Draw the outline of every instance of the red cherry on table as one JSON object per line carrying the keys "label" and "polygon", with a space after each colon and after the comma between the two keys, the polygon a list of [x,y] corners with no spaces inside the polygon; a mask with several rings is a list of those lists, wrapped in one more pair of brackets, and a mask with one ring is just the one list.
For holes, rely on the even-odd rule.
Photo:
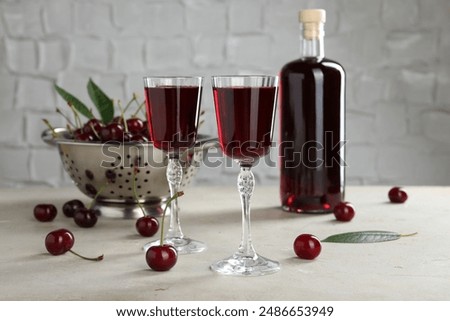
{"label": "red cherry on table", "polygon": [[59,229],[48,233],[45,239],[45,246],[48,252],[53,255],[61,255],[69,251],[73,254],[83,259],[91,261],[100,261],[103,259],[103,255],[93,258],[86,257],[79,254],[71,250],[74,244],[75,239],[73,234],[69,230],[65,229]]}
{"label": "red cherry on table", "polygon": [[333,212],[335,216],[338,221],[345,221],[343,222],[351,221],[355,215],[355,211],[353,206],[351,203],[347,202],[339,202],[335,207],[333,211]]}
{"label": "red cherry on table", "polygon": [[57,214],[57,210],[55,206],[51,204],[39,204],[34,207],[34,211],[33,211],[35,218],[39,221],[43,222],[47,222],[51,221],[55,218]]}
{"label": "red cherry on table", "polygon": [[408,198],[408,196],[406,192],[400,187],[395,187],[391,188],[388,194],[389,200],[393,203],[404,203]]}
{"label": "red cherry on table", "polygon": [[313,235],[309,234],[300,234],[295,240],[293,245],[294,251],[298,257],[304,259],[311,260],[315,258],[320,254],[321,250],[321,243],[319,239]]}
{"label": "red cherry on table", "polygon": [[151,216],[145,216],[141,217],[137,220],[135,225],[136,229],[141,236],[148,237],[155,235],[158,230],[159,226],[159,222],[158,221],[155,217]]}
{"label": "red cherry on table", "polygon": [[88,228],[92,227],[96,224],[98,219],[97,217],[99,213],[97,210],[90,209],[86,208],[79,208],[74,214],[73,218],[74,218],[75,223],[79,226],[84,228]]}
{"label": "red cherry on table", "polygon": [[177,251],[174,247],[170,245],[165,244],[161,246],[153,246],[148,249],[146,253],[146,260],[148,265],[152,270],[157,271],[168,271],[176,264],[178,255]]}
{"label": "red cherry on table", "polygon": [[62,208],[64,215],[68,217],[73,217],[76,211],[77,211],[81,208],[85,208],[85,205],[80,200],[76,199],[75,199],[65,203]]}
{"label": "red cherry on table", "polygon": [[60,255],[65,253],[70,250],[73,246],[74,242],[74,236],[69,230],[65,229],[58,229],[47,234],[45,241],[45,246],[48,252],[53,255]]}

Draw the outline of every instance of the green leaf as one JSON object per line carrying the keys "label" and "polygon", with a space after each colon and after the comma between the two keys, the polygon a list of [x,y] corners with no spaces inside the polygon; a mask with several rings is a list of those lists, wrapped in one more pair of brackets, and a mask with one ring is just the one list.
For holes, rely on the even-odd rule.
{"label": "green leaf", "polygon": [[356,232],[351,232],[333,235],[326,238],[321,242],[346,243],[371,243],[391,241],[396,240],[402,237],[415,235],[416,233],[405,235],[400,234],[396,232],[384,231],[360,231]]}
{"label": "green leaf", "polygon": [[73,108],[83,115],[87,117],[89,119],[94,118],[93,114],[92,113],[84,103],[83,103],[77,98],[73,95],[63,89],[55,84],[54,87],[57,92],[65,101],[73,106]]}
{"label": "green leaf", "polygon": [[99,112],[102,122],[106,124],[112,121],[114,117],[114,108],[112,99],[107,96],[90,78],[87,87],[89,96]]}

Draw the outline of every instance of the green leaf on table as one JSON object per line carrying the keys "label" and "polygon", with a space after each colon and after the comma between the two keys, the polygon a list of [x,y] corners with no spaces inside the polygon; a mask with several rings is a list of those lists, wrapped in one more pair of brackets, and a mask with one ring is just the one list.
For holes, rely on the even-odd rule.
{"label": "green leaf on table", "polygon": [[88,93],[92,101],[98,110],[101,117],[102,123],[106,124],[112,121],[114,117],[114,108],[112,99],[107,96],[90,78],[87,87]]}
{"label": "green leaf on table", "polygon": [[54,84],[55,89],[60,96],[77,111],[89,119],[95,118],[94,117],[92,113],[86,105],[73,95],[55,84],[55,86]]}
{"label": "green leaf on table", "polygon": [[371,243],[391,241],[399,239],[401,237],[412,236],[418,233],[408,234],[406,235],[395,232],[385,231],[359,231],[357,232],[351,232],[333,235],[326,238],[321,242],[346,243]]}

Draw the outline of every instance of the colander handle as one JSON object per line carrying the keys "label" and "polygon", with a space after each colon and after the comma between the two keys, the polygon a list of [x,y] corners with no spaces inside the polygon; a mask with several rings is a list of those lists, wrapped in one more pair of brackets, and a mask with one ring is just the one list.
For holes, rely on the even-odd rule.
{"label": "colander handle", "polygon": [[[56,146],[57,145],[57,141],[62,138],[67,134],[67,129],[63,128],[54,128],[54,131],[53,131],[49,129],[44,130],[41,134],[41,139],[46,143],[52,146]],[[56,134],[58,136],[55,136],[55,132]]]}

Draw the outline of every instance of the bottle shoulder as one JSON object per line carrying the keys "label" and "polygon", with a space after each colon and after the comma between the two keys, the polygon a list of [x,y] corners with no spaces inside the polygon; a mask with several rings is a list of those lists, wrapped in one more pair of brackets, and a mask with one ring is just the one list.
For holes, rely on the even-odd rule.
{"label": "bottle shoulder", "polygon": [[299,73],[312,71],[316,69],[324,70],[328,70],[330,71],[335,70],[342,74],[345,74],[345,71],[342,65],[338,62],[334,60],[325,57],[325,58],[319,60],[315,58],[302,58],[289,62],[282,67],[281,74],[290,73],[294,72],[295,73]]}

